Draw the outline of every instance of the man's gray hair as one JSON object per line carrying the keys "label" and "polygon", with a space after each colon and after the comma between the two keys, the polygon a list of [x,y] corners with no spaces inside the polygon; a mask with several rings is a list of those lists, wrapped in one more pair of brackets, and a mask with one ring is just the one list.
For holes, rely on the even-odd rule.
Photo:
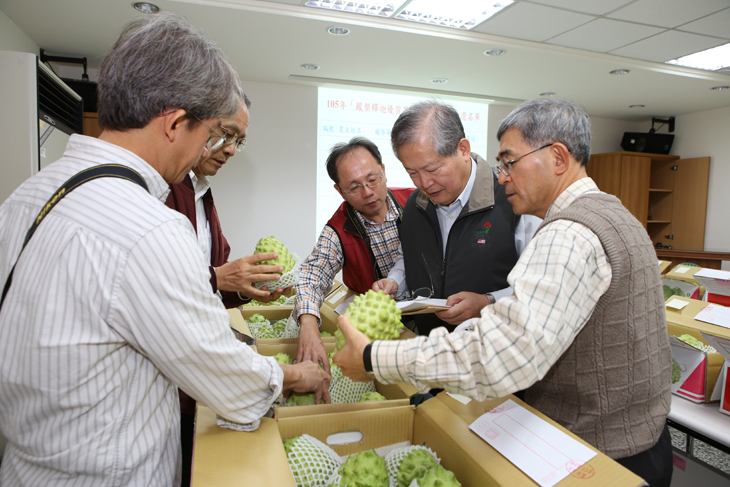
{"label": "man's gray hair", "polygon": [[127,24],[112,49],[101,64],[98,80],[98,120],[101,128],[119,131],[142,128],[155,117],[172,109],[184,109],[191,116],[190,120],[196,124],[194,117],[204,120],[214,118],[233,118],[241,108],[241,100],[245,99],[237,73],[225,59],[222,52],[209,37],[182,16],[167,11],[158,15],[141,17]]}
{"label": "man's gray hair", "polygon": [[422,140],[431,140],[433,144],[433,150],[439,157],[446,157],[456,154],[460,140],[465,137],[464,129],[458,113],[453,107],[435,100],[428,100],[412,105],[399,115],[391,131],[391,145],[395,154],[399,159],[398,150],[401,146],[413,144]]}
{"label": "man's gray hair", "polygon": [[532,148],[537,148],[546,144],[560,142],[565,145],[576,160],[584,166],[587,166],[591,149],[591,126],[590,119],[586,112],[577,104],[564,100],[545,98],[539,98],[522,103],[511,112],[502,122],[497,133],[497,137],[500,141],[502,136],[508,129],[515,128],[521,132],[524,142]]}

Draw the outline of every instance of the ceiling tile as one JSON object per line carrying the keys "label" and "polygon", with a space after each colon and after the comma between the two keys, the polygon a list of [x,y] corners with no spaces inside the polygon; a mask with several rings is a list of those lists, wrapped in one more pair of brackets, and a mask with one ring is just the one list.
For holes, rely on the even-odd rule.
{"label": "ceiling tile", "polygon": [[471,30],[484,33],[514,38],[540,42],[553,37],[590,21],[596,17],[523,2],[510,7]]}
{"label": "ceiling tile", "polygon": [[664,27],[671,28],[696,20],[712,13],[725,9],[728,5],[727,0],[639,0],[606,16],[611,18]]}
{"label": "ceiling tile", "polygon": [[679,30],[720,37],[727,39],[730,39],[730,8],[724,10],[687,24],[678,27]]}
{"label": "ceiling tile", "polygon": [[634,0],[529,0],[529,2],[555,7],[562,8],[574,11],[588,14],[603,15],[616,9],[632,2]]}
{"label": "ceiling tile", "polygon": [[551,39],[547,43],[599,52],[607,52],[657,34],[665,29],[608,19],[597,19]]}
{"label": "ceiling tile", "polygon": [[726,42],[721,39],[676,31],[665,31],[663,33],[611,51],[611,54],[657,62],[663,62],[696,52],[720,45]]}

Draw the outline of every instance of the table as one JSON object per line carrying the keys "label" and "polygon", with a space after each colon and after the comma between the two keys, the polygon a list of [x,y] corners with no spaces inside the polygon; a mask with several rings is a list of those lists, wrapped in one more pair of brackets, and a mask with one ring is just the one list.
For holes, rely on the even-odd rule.
{"label": "table", "polygon": [[724,414],[719,411],[719,403],[695,403],[673,395],[671,408],[668,418],[668,425],[687,434],[688,440],[685,451],[692,452],[691,443],[692,439],[698,439],[726,453],[730,453],[730,416]]}

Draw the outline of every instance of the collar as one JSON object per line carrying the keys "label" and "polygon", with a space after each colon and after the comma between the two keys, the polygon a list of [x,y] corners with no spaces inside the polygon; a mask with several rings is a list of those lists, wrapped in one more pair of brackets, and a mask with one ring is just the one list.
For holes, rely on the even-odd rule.
{"label": "collar", "polygon": [[197,199],[203,196],[210,188],[210,184],[209,179],[205,176],[198,177],[195,173],[191,170],[189,174],[194,191]]}
{"label": "collar", "polygon": [[552,214],[561,211],[573,203],[574,200],[584,194],[594,192],[598,192],[600,191],[594,181],[589,177],[584,177],[574,182],[557,197],[550,207],[546,215],[546,219]]}

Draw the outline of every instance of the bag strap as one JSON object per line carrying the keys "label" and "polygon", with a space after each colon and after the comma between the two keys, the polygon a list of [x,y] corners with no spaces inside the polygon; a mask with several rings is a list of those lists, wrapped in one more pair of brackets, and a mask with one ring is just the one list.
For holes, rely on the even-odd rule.
{"label": "bag strap", "polygon": [[56,191],[42,208],[26,235],[17,259],[10,272],[6,281],[0,300],[0,311],[12,282],[13,273],[23,251],[38,227],[47,215],[60,200],[79,186],[89,181],[103,177],[111,177],[128,180],[137,184],[149,192],[148,186],[140,174],[128,167],[116,164],[104,164],[83,170],[70,178]]}

